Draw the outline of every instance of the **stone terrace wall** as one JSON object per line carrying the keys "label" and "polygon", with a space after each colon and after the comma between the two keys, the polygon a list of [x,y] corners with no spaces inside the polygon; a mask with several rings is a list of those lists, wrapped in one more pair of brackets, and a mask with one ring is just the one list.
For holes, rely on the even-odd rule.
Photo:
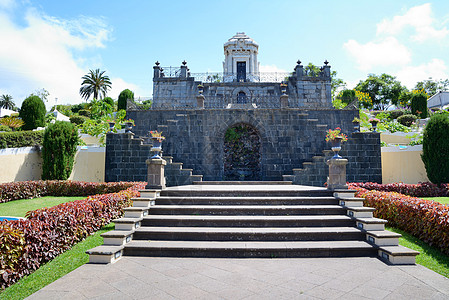
{"label": "stone terrace wall", "polygon": [[[244,123],[255,127],[261,137],[261,159],[262,175],[264,180],[282,180],[283,174],[293,174],[292,168],[302,168],[304,162],[312,161],[313,156],[322,155],[323,150],[330,147],[324,140],[325,133],[328,128],[342,127],[343,132],[352,132],[352,120],[358,111],[340,110],[262,109],[248,110],[228,109],[230,110],[153,110],[128,112],[128,117],[137,121],[134,131],[137,136],[147,136],[149,130],[162,130],[166,140],[163,144],[164,155],[173,156],[173,161],[184,163],[183,167],[193,169],[194,173],[204,175],[203,180],[222,180],[224,175],[223,163],[224,151],[223,153],[224,135],[227,129],[234,124]],[[148,146],[141,146],[139,141],[131,140],[127,136],[114,135],[114,138],[107,138],[106,155],[106,181],[125,180],[136,180],[145,174],[145,160],[149,155]],[[381,181],[380,154],[380,142],[378,134],[356,134],[344,146],[342,154],[349,157],[348,181]],[[109,178],[109,174],[115,175]]]}

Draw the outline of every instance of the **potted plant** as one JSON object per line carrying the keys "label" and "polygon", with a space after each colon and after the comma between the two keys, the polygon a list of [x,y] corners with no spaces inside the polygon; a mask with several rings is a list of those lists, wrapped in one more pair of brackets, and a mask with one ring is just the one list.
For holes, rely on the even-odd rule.
{"label": "potted plant", "polygon": [[359,132],[360,119],[358,117],[354,117],[354,120],[353,118],[352,122],[354,126],[354,132]]}
{"label": "potted plant", "polygon": [[150,136],[153,142],[152,148],[150,150],[151,152],[155,152],[155,154],[150,158],[161,159],[160,155],[159,155],[162,151],[162,142],[165,138],[166,137],[162,136],[162,132],[158,132],[157,130],[155,131],[150,131]]}
{"label": "potted plant", "polygon": [[133,125],[134,127],[134,120],[130,119],[126,120],[124,120],[125,128],[125,132],[128,133],[133,133],[131,132]]}
{"label": "potted plant", "polygon": [[284,95],[286,94],[287,84],[285,83],[281,83],[280,85],[282,94]]}
{"label": "potted plant", "polygon": [[197,86],[199,94],[203,94],[204,86],[202,84],[198,84],[198,86]]}
{"label": "potted plant", "polygon": [[369,121],[371,123],[372,127],[372,131],[375,132],[376,132],[377,125],[380,121],[379,119],[375,118],[370,118]]}
{"label": "potted plant", "polygon": [[329,129],[326,135],[326,141],[330,141],[332,145],[331,150],[335,153],[332,159],[337,159],[342,157],[337,153],[341,150],[341,143],[347,141],[348,139],[346,135],[342,133],[341,134],[341,129],[342,128],[338,127],[333,130]]}

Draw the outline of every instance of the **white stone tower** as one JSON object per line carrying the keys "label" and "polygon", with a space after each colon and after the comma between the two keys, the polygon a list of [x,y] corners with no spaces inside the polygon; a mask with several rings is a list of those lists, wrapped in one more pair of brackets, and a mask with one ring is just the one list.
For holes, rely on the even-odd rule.
{"label": "white stone tower", "polygon": [[256,81],[259,77],[259,65],[257,57],[259,45],[252,39],[243,32],[239,32],[229,39],[224,45],[224,49],[225,61],[223,62],[224,82],[247,82]]}

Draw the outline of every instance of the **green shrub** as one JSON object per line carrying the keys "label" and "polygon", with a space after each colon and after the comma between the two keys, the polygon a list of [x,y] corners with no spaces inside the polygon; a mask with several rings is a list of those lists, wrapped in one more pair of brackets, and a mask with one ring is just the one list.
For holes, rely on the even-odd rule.
{"label": "green shrub", "polygon": [[420,92],[416,92],[415,94],[414,92],[411,98],[411,110],[413,114],[420,118],[427,118],[428,113],[427,110],[427,94]]}
{"label": "green shrub", "polygon": [[48,126],[44,134],[42,158],[43,156],[43,170],[42,179],[53,179],[66,180],[71,174],[73,167],[74,159],[76,152],[76,147],[79,141],[78,132],[74,124],[67,122],[57,121],[49,126]]}
{"label": "green shrub", "polygon": [[33,95],[25,99],[22,104],[20,111],[19,116],[25,123],[22,128],[24,130],[31,130],[36,128],[45,126],[45,120],[46,110],[44,102],[37,96]]}
{"label": "green shrub", "polygon": [[0,131],[9,132],[13,131],[12,130],[9,126],[4,125],[0,125]]}
{"label": "green shrub", "polygon": [[427,175],[430,181],[437,184],[444,183],[449,183],[449,115],[445,114],[436,114],[431,117],[424,131],[423,138],[423,147],[422,160],[425,166]]}
{"label": "green shrub", "polygon": [[389,117],[390,120],[394,120],[398,118],[403,115],[404,115],[412,113],[408,110],[402,109],[397,109],[399,110],[394,110],[388,111]]}
{"label": "green shrub", "polygon": [[410,114],[405,114],[407,115],[403,115],[397,118],[397,121],[401,124],[405,126],[410,127],[417,119],[418,118],[414,115]]}
{"label": "green shrub", "polygon": [[[445,254],[449,256],[449,221],[447,217],[449,214],[449,207],[433,201],[416,198],[393,192],[369,191],[359,187],[355,197],[363,197],[367,206],[376,208],[374,213],[374,217],[380,218],[388,220],[389,225],[403,230],[428,243],[437,247]],[[351,183],[349,188],[354,189]]]}
{"label": "green shrub", "polygon": [[127,89],[124,89],[120,94],[118,98],[118,110],[126,110],[127,106],[127,99],[134,100],[134,94],[131,90]]}
{"label": "green shrub", "polygon": [[[51,207],[28,212],[26,220],[17,221],[0,222],[0,265],[1,269],[0,284],[0,291],[16,282],[21,278],[33,272],[41,266],[72,247],[76,243],[82,240],[113,220],[123,215],[123,209],[131,205],[132,199],[139,196],[138,190],[143,190],[145,183],[132,183],[128,189],[113,193],[101,195],[95,195],[82,200],[66,203]],[[70,181],[54,182],[69,194],[73,194],[72,186],[79,191],[79,185],[72,185]],[[14,183],[20,186],[21,183]]]}
{"label": "green shrub", "polygon": [[106,97],[102,100],[107,103],[112,107],[114,107],[114,100],[110,97]]}
{"label": "green shrub", "polygon": [[357,99],[355,91],[347,89],[342,91],[338,94],[337,99],[341,100],[341,102],[347,105]]}
{"label": "green shrub", "polygon": [[0,133],[0,148],[14,148],[27,147],[32,146],[41,145],[43,140],[44,130],[40,131],[26,131],[8,132],[4,132]]}
{"label": "green shrub", "polygon": [[79,116],[75,115],[70,117],[70,122],[75,124],[78,125],[83,124],[86,120],[90,119],[88,117],[84,116]]}
{"label": "green shrub", "polygon": [[80,109],[78,112],[79,115],[82,116],[89,117],[90,119],[91,115],[91,111],[86,109]]}
{"label": "green shrub", "polygon": [[74,113],[79,113],[79,111],[85,108],[86,104],[87,103],[79,103],[81,104],[77,104],[71,105],[71,111]]}

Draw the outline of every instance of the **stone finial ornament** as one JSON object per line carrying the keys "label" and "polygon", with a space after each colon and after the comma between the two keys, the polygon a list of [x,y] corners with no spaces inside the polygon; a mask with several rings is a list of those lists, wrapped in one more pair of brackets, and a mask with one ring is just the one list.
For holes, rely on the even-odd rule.
{"label": "stone finial ornament", "polygon": [[156,61],[155,64],[157,66],[159,66],[160,65],[159,61]]}
{"label": "stone finial ornament", "polygon": [[184,64],[184,66],[188,63],[184,60],[182,63],[183,66]]}
{"label": "stone finial ornament", "polygon": [[326,66],[330,63],[327,61],[327,58],[324,62],[324,63]]}

